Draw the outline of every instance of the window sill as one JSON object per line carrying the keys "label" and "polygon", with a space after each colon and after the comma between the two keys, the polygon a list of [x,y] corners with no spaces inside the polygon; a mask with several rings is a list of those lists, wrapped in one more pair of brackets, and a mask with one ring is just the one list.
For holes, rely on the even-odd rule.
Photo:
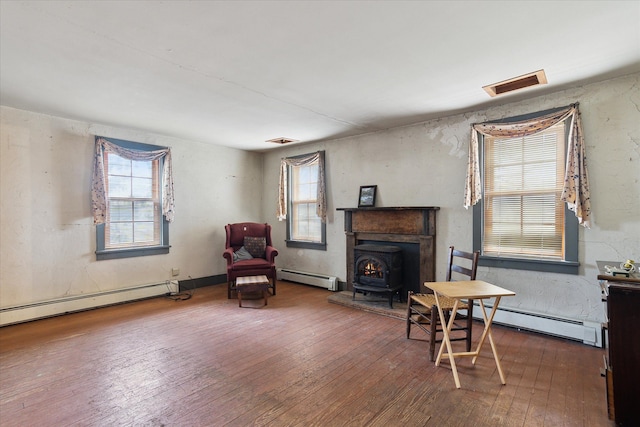
{"label": "window sill", "polygon": [[287,247],[296,248],[308,249],[321,250],[326,251],[326,243],[313,242],[305,241],[285,240]]}
{"label": "window sill", "polygon": [[579,274],[579,262],[571,261],[554,261],[535,259],[505,258],[486,256],[481,255],[479,261],[479,265],[498,268],[502,268],[548,272],[564,274]]}
{"label": "window sill", "polygon": [[106,260],[127,258],[143,256],[149,256],[169,253],[170,246],[151,246],[147,247],[120,249],[101,250],[96,252],[96,261]]}

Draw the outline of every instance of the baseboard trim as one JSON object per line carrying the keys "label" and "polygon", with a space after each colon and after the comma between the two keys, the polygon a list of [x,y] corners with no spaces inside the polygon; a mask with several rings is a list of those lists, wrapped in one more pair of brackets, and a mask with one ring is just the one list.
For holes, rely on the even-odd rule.
{"label": "baseboard trim", "polygon": [[0,309],[0,326],[4,326],[82,311],[149,298],[160,296],[177,291],[178,287],[178,281],[168,281],[141,285],[132,287],[116,289],[88,294],[81,294],[7,307]]}
{"label": "baseboard trim", "polygon": [[187,291],[208,286],[222,284],[226,284],[226,274],[219,274],[221,275],[216,275],[197,278],[191,278],[184,280],[179,280],[179,292]]}

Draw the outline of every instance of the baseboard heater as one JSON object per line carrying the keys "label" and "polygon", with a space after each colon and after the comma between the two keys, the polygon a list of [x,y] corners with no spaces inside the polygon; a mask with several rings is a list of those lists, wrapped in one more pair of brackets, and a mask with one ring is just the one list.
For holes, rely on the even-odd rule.
{"label": "baseboard heater", "polygon": [[[578,341],[588,345],[602,347],[602,331],[600,323],[570,319],[506,307],[499,307],[494,317],[494,323],[526,330]],[[483,320],[478,302],[474,303],[474,310],[473,315],[474,319]],[[488,315],[491,308],[490,303],[485,305]]]}
{"label": "baseboard heater", "polygon": [[334,276],[323,275],[315,273],[305,272],[282,268],[277,268],[277,276],[278,280],[285,280],[310,285],[325,288],[331,291],[338,291],[338,282],[336,277]]}
{"label": "baseboard heater", "polygon": [[79,295],[39,302],[15,306],[0,309],[0,326],[4,326],[58,315],[141,299],[172,293],[177,293],[179,289],[178,281],[174,280],[155,284],[149,284],[120,289],[89,294]]}

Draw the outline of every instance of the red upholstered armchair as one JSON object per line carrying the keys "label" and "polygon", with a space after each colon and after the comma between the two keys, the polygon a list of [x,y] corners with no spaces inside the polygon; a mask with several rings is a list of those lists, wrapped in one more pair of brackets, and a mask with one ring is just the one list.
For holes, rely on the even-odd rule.
{"label": "red upholstered armchair", "polygon": [[235,282],[237,277],[260,275],[266,275],[269,280],[273,295],[276,295],[276,277],[275,258],[279,252],[272,246],[271,235],[271,226],[266,224],[247,222],[245,223],[227,224],[225,228],[226,234],[226,243],[223,255],[227,263],[228,298],[231,298],[232,290],[235,290]]}

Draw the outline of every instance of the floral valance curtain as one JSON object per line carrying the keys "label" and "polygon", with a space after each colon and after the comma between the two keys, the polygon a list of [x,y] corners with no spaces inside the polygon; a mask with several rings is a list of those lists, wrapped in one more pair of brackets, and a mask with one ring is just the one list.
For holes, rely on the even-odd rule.
{"label": "floral valance curtain", "polygon": [[569,209],[575,212],[580,224],[588,228],[590,227],[590,196],[583,134],[578,104],[573,104],[567,107],[536,118],[524,121],[503,123],[491,122],[476,124],[472,124],[464,202],[465,209],[474,205],[482,198],[482,185],[480,175],[478,133],[489,136],[506,138],[527,136],[539,132],[565,120],[571,120],[571,124],[567,144],[567,155],[564,185],[561,200],[565,201]]}
{"label": "floral valance curtain", "polygon": [[321,151],[304,156],[289,158],[282,158],[279,179],[279,192],[277,218],[281,221],[285,220],[287,216],[287,200],[288,190],[287,186],[288,178],[288,166],[302,166],[311,164],[317,161],[318,165],[317,192],[317,198],[316,213],[324,224],[326,221],[326,213],[327,209],[326,202],[325,177],[324,164],[324,152]]}
{"label": "floral valance curtain", "polygon": [[163,200],[162,212],[168,222],[172,222],[174,218],[174,196],[171,157],[171,152],[170,148],[152,151],[138,150],[125,148],[102,137],[96,137],[95,143],[94,162],[94,166],[91,191],[93,219],[95,225],[105,223],[108,199],[106,193],[106,173],[104,165],[104,153],[113,153],[125,159],[143,161],[151,161],[164,157],[162,180],[162,202]]}

